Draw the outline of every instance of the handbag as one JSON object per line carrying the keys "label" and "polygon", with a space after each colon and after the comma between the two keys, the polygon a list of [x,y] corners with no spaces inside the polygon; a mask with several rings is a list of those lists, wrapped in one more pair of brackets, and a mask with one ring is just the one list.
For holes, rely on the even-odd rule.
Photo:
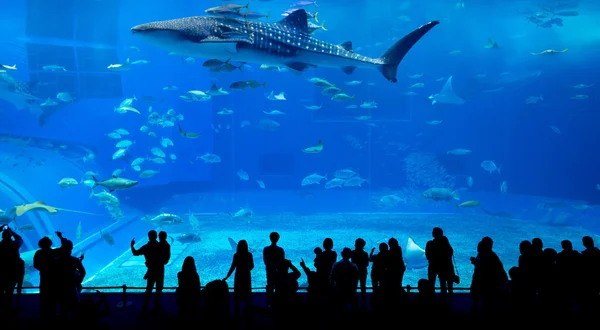
{"label": "handbag", "polygon": [[460,277],[458,268],[455,261],[454,254],[452,257],[453,261],[453,265],[455,272],[452,276],[451,279],[452,282],[456,284],[460,284]]}

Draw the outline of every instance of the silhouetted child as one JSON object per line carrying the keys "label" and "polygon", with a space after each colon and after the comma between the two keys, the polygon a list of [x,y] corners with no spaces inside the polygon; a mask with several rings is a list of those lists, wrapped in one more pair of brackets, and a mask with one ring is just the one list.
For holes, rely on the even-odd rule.
{"label": "silhouetted child", "polygon": [[196,269],[194,258],[188,255],[184,260],[181,271],[177,274],[178,280],[178,287],[176,290],[176,301],[179,311],[179,315],[182,320],[187,320],[192,319],[197,311],[199,305],[201,285],[200,278]]}
{"label": "silhouetted child", "polygon": [[358,238],[355,242],[355,248],[352,252],[351,261],[357,266],[359,273],[359,281],[361,293],[361,306],[363,309],[366,308],[366,280],[368,272],[369,258],[369,254],[364,250],[366,243],[364,239]]}

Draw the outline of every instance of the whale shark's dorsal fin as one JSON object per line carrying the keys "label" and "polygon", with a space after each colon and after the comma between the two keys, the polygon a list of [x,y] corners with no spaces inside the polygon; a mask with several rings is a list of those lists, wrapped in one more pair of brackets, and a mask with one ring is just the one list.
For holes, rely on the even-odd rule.
{"label": "whale shark's dorsal fin", "polygon": [[352,43],[351,41],[347,41],[339,45],[342,48],[347,51],[352,52],[353,52],[353,48]]}
{"label": "whale shark's dorsal fin", "polygon": [[211,87],[210,92],[219,92],[219,89],[216,84],[213,84]]}
{"label": "whale shark's dorsal fin", "polygon": [[279,24],[292,28],[296,29],[303,33],[309,34],[308,23],[308,17],[304,9],[301,9],[294,11],[286,17],[279,21]]}

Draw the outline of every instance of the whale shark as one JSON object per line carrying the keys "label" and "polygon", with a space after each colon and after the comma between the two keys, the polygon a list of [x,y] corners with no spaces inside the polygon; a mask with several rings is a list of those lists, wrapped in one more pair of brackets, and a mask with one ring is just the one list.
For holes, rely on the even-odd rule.
{"label": "whale shark", "polygon": [[29,109],[33,114],[40,115],[42,111],[38,103],[41,103],[40,99],[31,94],[29,84],[16,79],[10,75],[5,70],[4,72],[0,71],[0,98],[12,104],[19,110]]}
{"label": "whale shark", "polygon": [[461,105],[465,103],[465,100],[461,98],[455,94],[452,85],[452,75],[447,80],[445,84],[439,94],[436,94],[433,98],[432,105],[439,103],[452,104],[457,105]]}
{"label": "whale shark", "polygon": [[308,17],[305,10],[299,9],[277,22],[271,23],[217,16],[197,16],[161,21],[150,22],[134,26],[131,30],[133,34],[141,36],[149,43],[179,55],[242,62],[247,62],[288,67],[297,72],[302,72],[308,68],[323,67],[338,67],[346,74],[350,74],[357,68],[377,68],[388,81],[397,82],[396,74],[398,65],[413,46],[440,21],[428,22],[409,33],[395,43],[379,57],[375,58],[365,56],[354,52],[351,41],[336,45],[312,37],[308,27]]}
{"label": "whale shark", "polygon": [[404,258],[405,264],[407,269],[419,269],[424,268],[428,266],[428,261],[425,255],[425,250],[416,244],[413,239],[409,237],[406,246],[404,254]]}

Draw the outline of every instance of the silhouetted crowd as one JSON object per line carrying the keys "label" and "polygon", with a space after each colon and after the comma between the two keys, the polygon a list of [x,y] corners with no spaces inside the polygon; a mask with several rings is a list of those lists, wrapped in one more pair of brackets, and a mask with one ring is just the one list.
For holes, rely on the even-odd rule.
{"label": "silhouetted crowd", "polygon": [[[379,245],[377,250],[365,251],[366,241],[361,238],[356,239],[354,249],[344,246],[338,259],[332,238],[325,238],[322,247],[315,247],[312,268],[301,258],[298,269],[285,255],[284,249],[277,245],[281,236],[275,231],[269,235],[271,243],[262,250],[263,263],[266,270],[266,306],[253,306],[251,276],[256,263],[245,239],[238,242],[229,270],[223,279],[210,281],[203,289],[193,257],[187,256],[178,275],[176,298],[180,320],[193,322],[202,308],[206,320],[222,323],[230,319],[238,325],[249,324],[263,309],[273,312],[275,325],[285,326],[302,315],[306,324],[316,327],[320,325],[335,326],[341,319],[351,323],[352,316],[369,311],[380,321],[387,322],[399,317],[399,312],[426,319],[428,323],[443,322],[434,317],[452,312],[453,286],[461,281],[455,265],[452,245],[441,228],[435,227],[425,249],[425,255],[428,261],[428,277],[418,281],[417,292],[411,297],[402,283],[406,268],[401,248],[395,237]],[[506,272],[502,262],[493,250],[493,239],[485,237],[477,244],[477,255],[470,258],[474,268],[470,291],[475,315],[503,320],[516,320],[551,314],[555,317],[593,316],[598,310],[600,287],[600,252],[589,235],[582,238],[585,251],[575,251],[570,240],[561,241],[562,252],[543,247],[541,238],[521,242],[518,265]],[[99,320],[111,311],[103,294],[96,303],[90,298],[81,298],[81,284],[86,274],[82,262],[84,256],[72,257],[73,243],[57,232],[62,246],[53,250],[51,240],[45,236],[39,242],[39,250],[35,253],[34,266],[40,273],[40,309],[42,319],[65,318]],[[147,269],[144,278],[147,282],[142,312],[148,313],[152,292],[155,288],[154,311],[161,312],[160,296],[164,285],[165,265],[170,261],[170,246],[166,232],[148,232],[148,242],[136,250],[134,239],[130,243],[133,256],[144,256]],[[24,275],[24,264],[19,255],[22,237],[4,225],[0,247],[1,308],[11,308],[15,287],[19,297]],[[228,280],[233,274],[233,318],[230,314]],[[298,295],[303,272],[307,280],[306,295]],[[372,294],[368,301],[367,288],[369,265]],[[440,295],[436,298],[434,286],[439,283]]]}

